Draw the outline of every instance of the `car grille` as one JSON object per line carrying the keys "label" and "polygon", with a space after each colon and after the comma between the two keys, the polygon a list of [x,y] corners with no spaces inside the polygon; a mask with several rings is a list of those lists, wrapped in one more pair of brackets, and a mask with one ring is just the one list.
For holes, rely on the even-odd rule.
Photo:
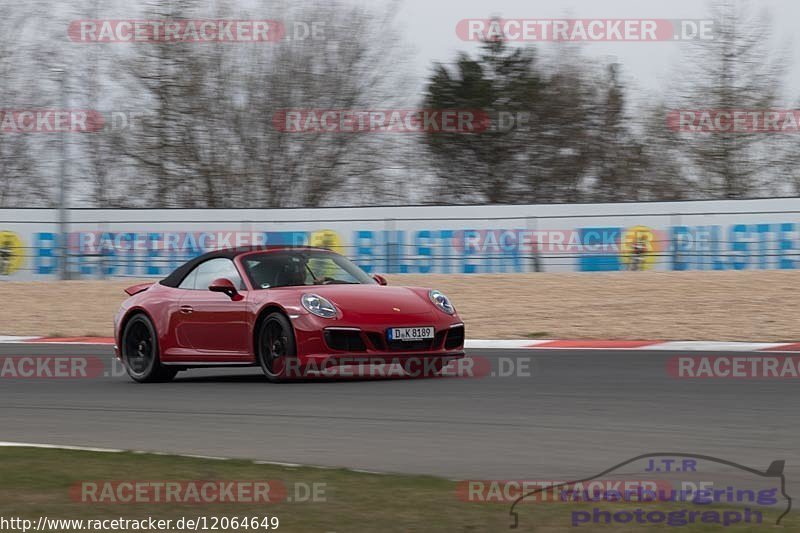
{"label": "car grille", "polygon": [[329,348],[339,351],[354,352],[362,352],[366,351],[366,347],[359,331],[353,330],[344,330],[326,329],[324,333],[325,341]]}
{"label": "car grille", "polygon": [[381,333],[373,332],[368,332],[367,335],[371,344],[375,350],[382,351],[386,351],[386,344],[383,336]]}

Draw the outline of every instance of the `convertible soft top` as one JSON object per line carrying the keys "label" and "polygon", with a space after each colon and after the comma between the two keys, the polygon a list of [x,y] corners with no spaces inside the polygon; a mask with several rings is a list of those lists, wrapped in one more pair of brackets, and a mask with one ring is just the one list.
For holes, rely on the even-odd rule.
{"label": "convertible soft top", "polygon": [[195,267],[204,262],[211,259],[222,258],[232,259],[247,252],[262,251],[287,250],[295,249],[322,250],[330,251],[326,249],[307,246],[276,245],[248,246],[211,251],[190,260],[176,269],[168,276],[159,282],[162,285],[169,287],[176,288],[182,283],[184,279]]}

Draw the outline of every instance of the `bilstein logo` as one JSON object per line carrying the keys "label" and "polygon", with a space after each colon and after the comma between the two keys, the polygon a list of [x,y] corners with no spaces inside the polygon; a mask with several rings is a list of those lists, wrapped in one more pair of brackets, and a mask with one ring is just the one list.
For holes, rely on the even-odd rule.
{"label": "bilstein logo", "polygon": [[[346,251],[341,237],[336,231],[325,229],[310,234],[308,243],[312,246],[327,249],[346,256]],[[319,265],[314,266],[315,274],[321,277],[336,277],[336,267],[330,262],[326,261]]]}
{"label": "bilstein logo", "polygon": [[311,233],[309,240],[309,244],[314,247],[324,248],[344,255],[346,253],[342,238],[336,231],[330,230],[321,230]]}
{"label": "bilstein logo", "polygon": [[0,231],[0,276],[8,276],[18,271],[24,264],[24,260],[25,256],[24,252],[25,248],[23,241],[16,233],[9,231]]}
{"label": "bilstein logo", "polygon": [[659,250],[659,237],[654,229],[644,226],[636,226],[626,230],[622,237],[620,245],[621,261],[627,270],[648,270],[655,267]]}

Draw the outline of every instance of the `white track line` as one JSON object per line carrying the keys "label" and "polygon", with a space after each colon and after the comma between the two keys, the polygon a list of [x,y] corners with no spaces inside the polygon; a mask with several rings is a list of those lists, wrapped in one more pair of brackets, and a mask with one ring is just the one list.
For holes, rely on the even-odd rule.
{"label": "white track line", "polygon": [[[73,451],[85,451],[103,453],[123,453],[127,450],[118,449],[79,446],[63,445],[57,445],[37,443],[23,443],[0,441],[0,447],[22,447],[46,449],[75,450]],[[147,452],[134,452],[137,453],[149,453]]]}
{"label": "white track line", "polygon": [[0,343],[15,343],[26,342],[37,339],[42,337],[35,337],[27,336],[29,337],[19,336],[4,336],[0,335]]}
{"label": "white track line", "polygon": [[[59,445],[39,443],[28,443],[0,441],[0,448],[26,448],[49,449],[93,452],[98,453],[130,453],[142,455],[172,456],[177,457],[216,461],[224,461],[243,460],[233,458],[192,454],[184,454],[153,451],[133,450],[67,445]],[[289,468],[309,468],[327,470],[343,469],[366,474],[377,475],[386,475],[389,473],[376,471],[349,469],[341,467],[333,467],[318,465],[309,465],[283,462],[259,460],[251,460],[250,463],[258,465],[278,466]]]}
{"label": "white track line", "polygon": [[473,340],[467,339],[465,342],[465,348],[472,349],[517,349],[533,347],[537,345],[552,342],[548,340]]}
{"label": "white track line", "polygon": [[587,345],[578,347],[560,346],[540,346],[543,344],[559,342],[548,340],[466,340],[465,347],[469,349],[518,349],[563,350],[594,350],[613,351],[617,350],[632,351],[676,351],[743,352],[778,351],[781,347],[793,345],[790,343],[766,343],[744,342],[705,341],[672,341],[658,342],[636,347],[626,347],[602,346],[602,341],[598,341],[598,347]]}
{"label": "white track line", "polygon": [[645,348],[651,350],[690,351],[713,351],[736,352],[755,352],[773,349],[787,345],[784,343],[754,343],[732,342],[676,341],[678,342],[665,342]]}

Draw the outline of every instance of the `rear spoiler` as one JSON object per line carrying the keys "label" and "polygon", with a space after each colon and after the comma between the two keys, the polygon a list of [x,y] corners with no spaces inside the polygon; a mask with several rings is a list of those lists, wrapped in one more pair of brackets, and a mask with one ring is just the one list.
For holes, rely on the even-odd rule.
{"label": "rear spoiler", "polygon": [[146,290],[154,284],[154,282],[147,282],[149,283],[144,283],[132,286],[125,289],[124,290],[129,296],[133,296]]}

